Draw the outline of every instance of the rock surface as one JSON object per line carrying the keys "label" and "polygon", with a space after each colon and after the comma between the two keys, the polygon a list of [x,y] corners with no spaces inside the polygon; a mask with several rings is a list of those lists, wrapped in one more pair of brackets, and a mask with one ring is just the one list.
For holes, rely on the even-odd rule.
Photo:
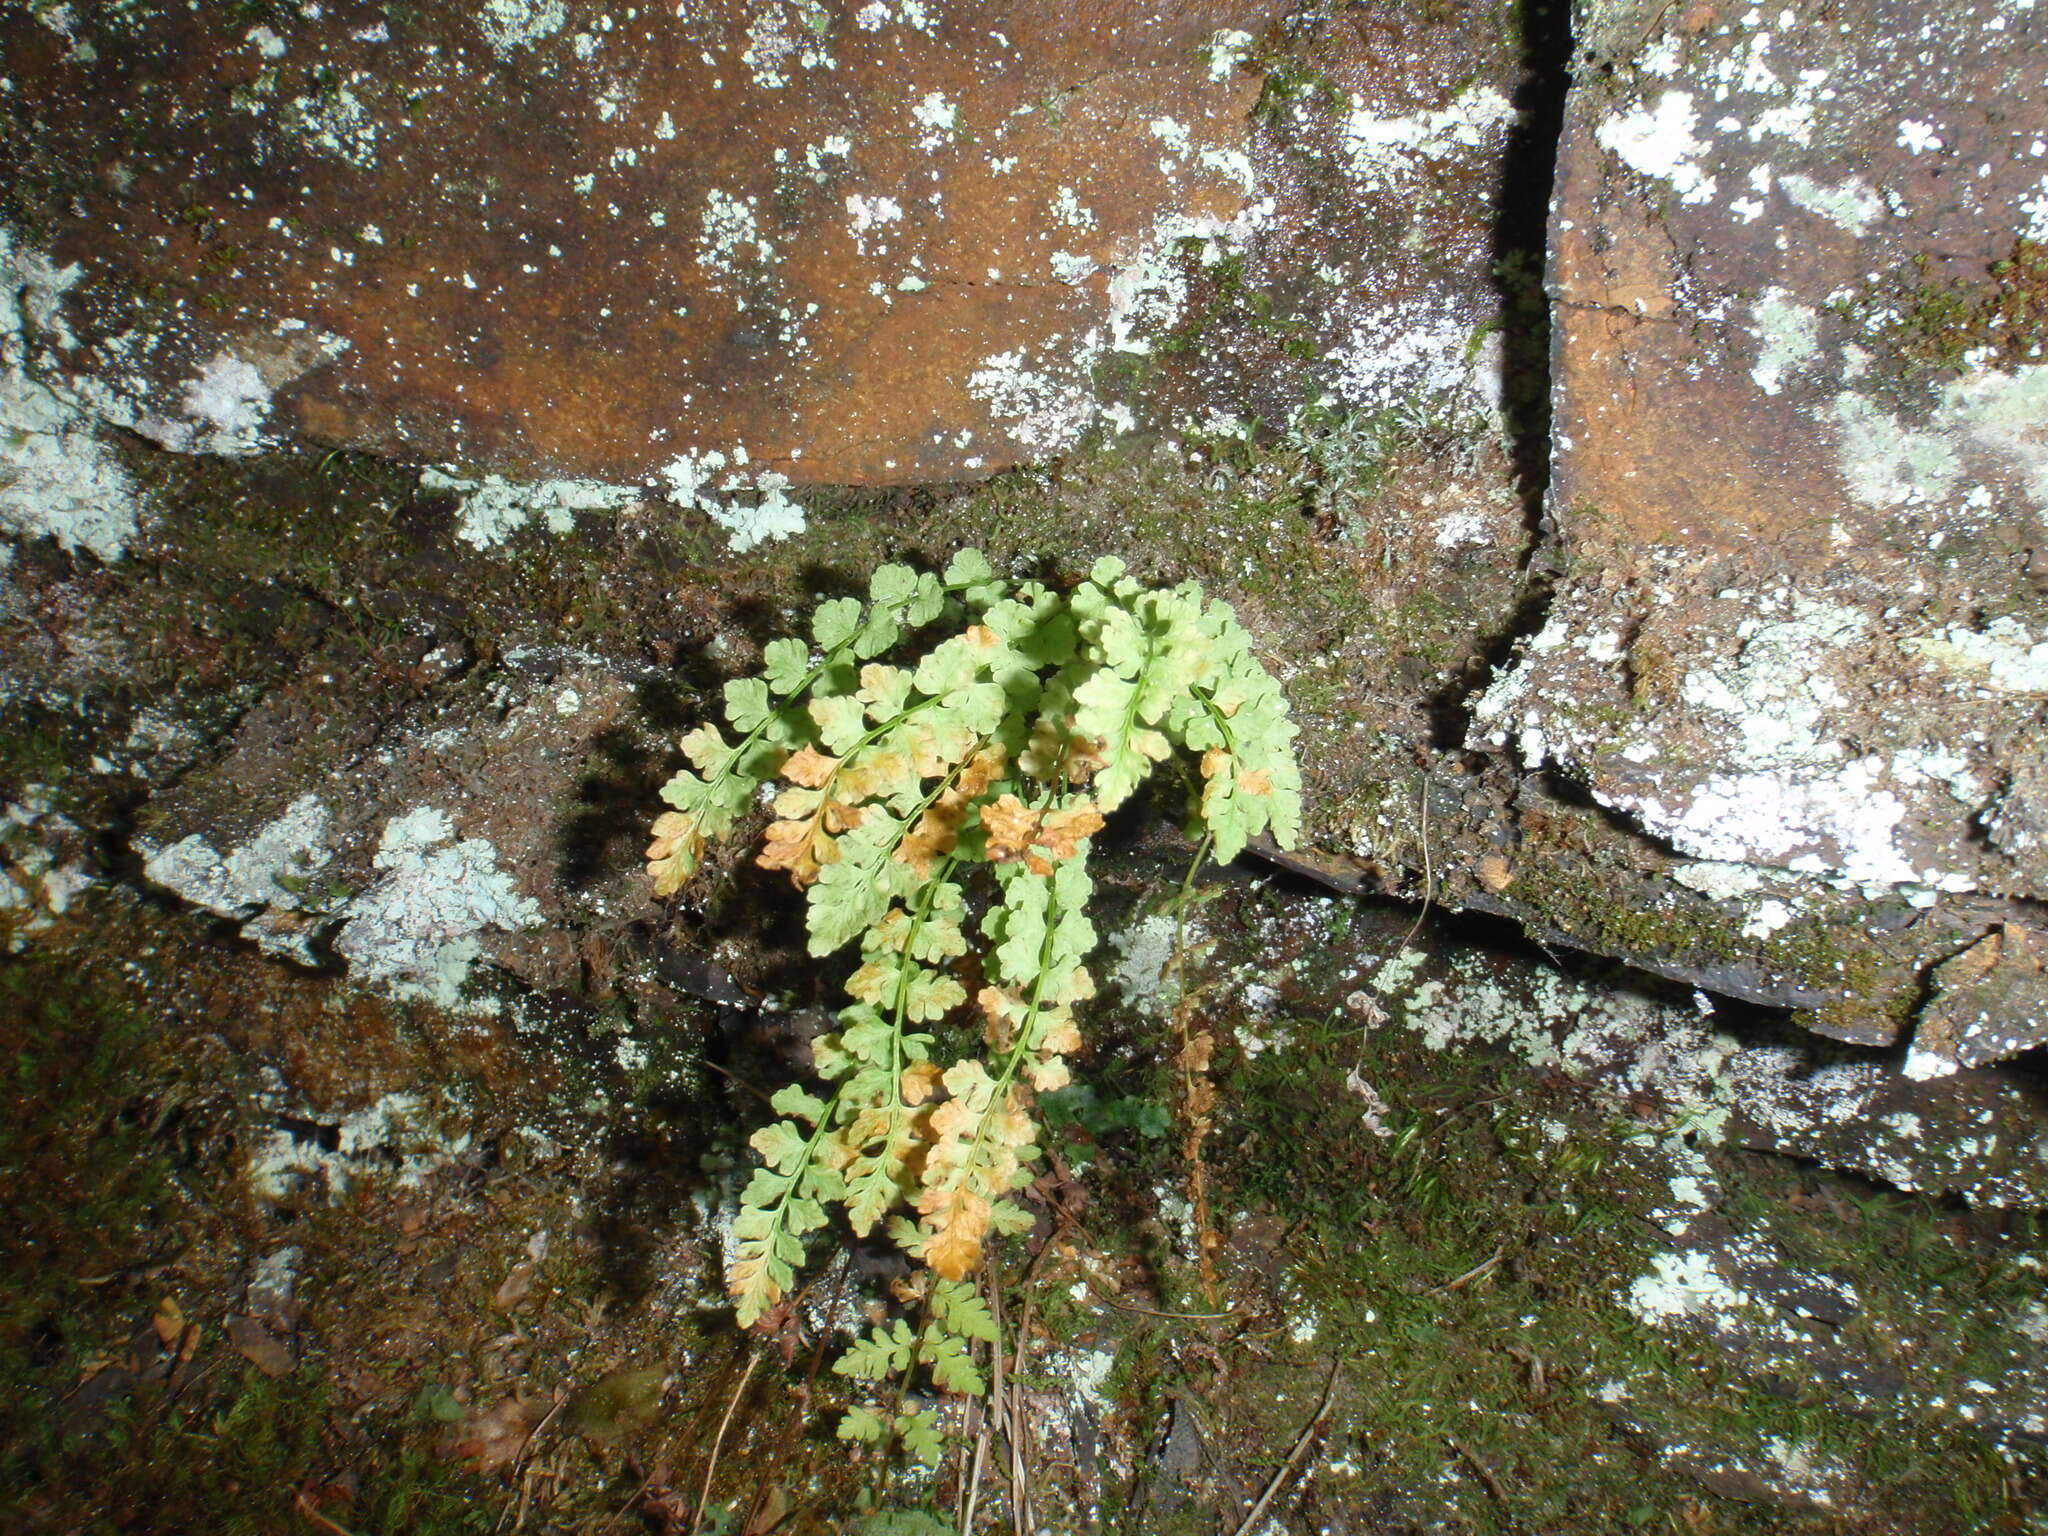
{"label": "rock surface", "polygon": [[1290,21],[1288,74],[1263,59],[1276,6],[1229,0],[1073,16],[1061,7],[1010,7],[999,16],[913,3],[843,12],[778,0],[693,7],[689,19],[510,1],[502,6],[302,9],[257,26],[211,10],[145,7],[79,17],[62,31],[17,13],[0,20],[16,70],[9,133],[32,168],[16,198],[49,247],[46,285],[68,293],[65,317],[37,316],[38,375],[97,416],[175,449],[246,454],[281,430],[415,460],[657,489],[729,525],[741,547],[802,522],[790,486],[967,478],[1066,452],[1090,430],[1123,431],[1140,410],[1278,420],[1320,389],[1341,409],[1376,412],[1421,401],[1485,411],[1499,394],[1491,214],[1517,70],[1512,39],[1484,6],[1432,20]]}
{"label": "rock surface", "polygon": [[576,934],[615,928],[654,909],[640,883],[583,879],[570,818],[598,740],[634,717],[630,679],[597,658],[572,652],[514,651],[498,667],[451,682],[469,669],[453,647],[416,643],[383,661],[405,663],[420,701],[395,713],[379,706],[386,679],[315,657],[300,678],[272,692],[242,720],[216,760],[146,806],[134,842],[149,882],[229,919],[267,952],[313,966],[340,964],[358,985],[460,1011],[495,1010],[495,984],[472,968],[481,960],[538,993],[581,981]]}
{"label": "rock surface", "polygon": [[[1891,1041],[1904,1021],[1882,1001],[1998,926],[2024,935],[2036,920],[2000,899],[2041,897],[2039,767],[2048,681],[2048,341],[2035,299],[2048,267],[2048,111],[2038,85],[2048,61],[2048,18],[2030,6],[1921,6],[1865,0],[1819,13],[1718,4],[1594,9],[1560,152],[1549,280],[1555,304],[1554,564],[1562,571],[1545,622],[1472,707],[1472,739],[1567,777],[1663,853],[1664,876],[1724,912],[1776,976],[1834,990],[1814,1022],[1847,1039]],[[1953,1019],[1964,1058],[1980,1060],[2040,1041],[2038,981],[2007,970],[2013,1004],[1999,1022]],[[1857,929],[1890,933],[1859,965],[1824,935]]]}
{"label": "rock surface", "polygon": [[[10,718],[91,774],[10,773],[9,901],[44,925],[99,873],[136,878],[229,919],[265,949],[399,994],[463,1006],[652,974],[604,959],[661,927],[624,864],[651,801],[580,802],[622,739],[644,778],[694,704],[650,713],[646,686],[710,690],[810,601],[889,557],[935,560],[964,542],[1055,575],[1109,549],[1163,580],[1196,575],[1245,614],[1297,703],[1322,848],[1299,865],[1347,888],[1473,907],[1870,1046],[1915,1040],[1909,1076],[1791,1138],[1836,1162],[1988,1199],[2028,1198],[2001,1164],[1898,1173],[1900,1117],[1959,1136],[1985,1104],[1975,1072],[2043,1039],[2044,657],[2040,412],[2038,99],[2010,87],[2045,53],[2033,11],[1916,18],[1872,0],[1826,24],[1714,6],[1589,14],[1568,112],[1551,235],[1555,401],[1533,398],[1531,249],[1514,233],[1544,106],[1518,38],[1484,5],[1287,11],[1217,0],[1131,21],[1119,42],[1039,8],[988,18],[907,3],[833,14],[777,3],[693,11],[689,47],[663,17],[497,0],[487,7],[283,8],[264,22],[165,6],[6,16],[13,86],[0,117],[21,164],[0,249],[0,526],[106,567],[25,544],[1,587]],[[951,481],[1034,460],[1051,471],[863,501],[845,484]],[[1541,411],[1555,405],[1554,476],[1544,528],[1528,517]],[[307,438],[388,452],[408,468],[300,454]],[[564,846],[594,808],[608,826],[603,860]],[[2024,1145],[2018,1101],[1999,1089],[2003,1146]],[[375,483],[356,503],[307,487],[310,478]]]}

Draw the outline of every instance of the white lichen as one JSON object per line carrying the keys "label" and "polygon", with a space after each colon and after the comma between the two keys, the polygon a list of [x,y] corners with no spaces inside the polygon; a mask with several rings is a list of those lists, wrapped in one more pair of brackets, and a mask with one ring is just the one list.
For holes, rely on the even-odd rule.
{"label": "white lichen", "polygon": [[1166,973],[1174,955],[1179,927],[1173,917],[1161,913],[1143,917],[1121,932],[1110,937],[1110,944],[1120,958],[1110,978],[1133,1008],[1147,1017],[1164,1017],[1178,1001],[1178,979],[1168,979]]}
{"label": "white lichen", "polygon": [[479,479],[464,479],[433,468],[421,472],[420,489],[430,493],[454,493],[460,497],[455,536],[481,551],[499,547],[538,517],[552,534],[571,533],[577,513],[615,512],[636,502],[642,494],[635,489],[587,479],[517,482],[492,474]]}
{"label": "white lichen", "polygon": [[1853,175],[1830,187],[1798,172],[1787,172],[1777,179],[1792,204],[1859,238],[1886,212],[1881,198],[1858,178]]}
{"label": "white lichen", "polygon": [[339,1200],[354,1183],[365,1178],[389,1178],[401,1188],[418,1188],[429,1175],[468,1149],[472,1139],[468,1131],[450,1135],[438,1124],[440,1117],[421,1095],[391,1091],[364,1108],[342,1117],[333,1128],[333,1147],[280,1128],[251,1151],[245,1174],[259,1199],[281,1202],[312,1181],[323,1183],[330,1200]]}
{"label": "white lichen", "polygon": [[120,461],[98,435],[92,415],[67,393],[61,394],[29,372],[39,361],[54,373],[50,344],[69,346],[73,340],[63,317],[64,296],[82,275],[79,266],[56,267],[45,255],[19,246],[10,232],[0,227],[0,531],[20,537],[52,537],[66,550],[84,549],[107,563],[119,559],[136,535],[141,516],[141,495]]}
{"label": "white lichen", "polygon": [[2000,616],[1978,631],[1955,624],[1932,636],[1908,637],[1900,642],[1901,648],[1928,660],[1953,675],[1971,680],[2003,693],[2048,695],[2048,639],[2037,640],[2024,624],[2011,616]]}
{"label": "white lichen", "polygon": [[1648,1326],[1664,1326],[1681,1319],[1699,1322],[1717,1331],[1728,1331],[1741,1323],[1740,1311],[1754,1305],[1749,1295],[1722,1277],[1709,1254],[1694,1249],[1655,1255],[1650,1272],[1634,1280],[1622,1298],[1629,1311]]}
{"label": "white lichen", "polygon": [[1361,189],[1375,191],[1390,189],[1412,179],[1428,165],[1499,141],[1518,118],[1512,102],[1496,88],[1484,84],[1465,88],[1443,108],[1390,117],[1372,110],[1355,94],[1339,127],[1339,139],[1353,176]]}
{"label": "white lichen", "polygon": [[224,917],[242,919],[242,932],[267,952],[305,961],[310,959],[305,931],[297,924],[276,920],[279,913],[295,913],[309,906],[308,884],[334,857],[329,842],[332,813],[317,794],[302,795],[244,839],[222,852],[205,835],[194,833],[164,847],[143,836],[136,840],[147,879],[191,903]]}
{"label": "white lichen", "polygon": [[1669,89],[1661,93],[1654,107],[1646,106],[1603,120],[1595,130],[1595,141],[1640,174],[1669,184],[1685,204],[1697,204],[1711,199],[1716,191],[1716,178],[1701,171],[1696,158],[1708,152],[1710,146],[1696,135],[1699,119],[1691,93]]}
{"label": "white lichen", "polygon": [[[260,370],[248,360],[225,350],[214,355],[184,387],[181,401],[187,414],[208,428],[215,439],[231,443],[243,452],[252,452],[260,443],[260,432],[271,411],[273,393]],[[216,446],[208,451],[224,451]]]}
{"label": "white lichen", "polygon": [[729,458],[722,450],[692,451],[674,457],[661,471],[672,503],[700,511],[728,532],[729,549],[741,554],[766,541],[786,539],[803,530],[807,523],[802,505],[788,494],[792,482],[778,470],[749,468],[743,451]]}
{"label": "white lichen", "polygon": [[1775,395],[1781,391],[1787,374],[1808,364],[1819,352],[1817,311],[1793,298],[1784,288],[1771,287],[1752,305],[1752,330],[1759,343],[1756,363],[1751,370],[1751,378],[1766,395]]}
{"label": "white lichen", "polygon": [[565,0],[483,0],[478,17],[478,27],[495,54],[505,57],[559,31],[567,23]]}
{"label": "white lichen", "polygon": [[425,1000],[450,1009],[479,1006],[463,999],[464,985],[481,950],[478,936],[490,932],[514,932],[540,924],[540,906],[498,868],[494,845],[480,838],[458,838],[451,818],[439,808],[423,807],[388,820],[372,863],[381,875],[341,910],[346,922],[334,945],[357,981],[384,989],[401,998]]}

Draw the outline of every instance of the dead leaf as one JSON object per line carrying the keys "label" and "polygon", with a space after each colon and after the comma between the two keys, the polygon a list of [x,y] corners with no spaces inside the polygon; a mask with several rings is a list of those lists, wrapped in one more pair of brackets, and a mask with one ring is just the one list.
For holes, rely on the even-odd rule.
{"label": "dead leaf", "polygon": [[780,771],[782,777],[797,785],[814,789],[822,788],[839,768],[839,760],[820,753],[812,746],[806,745],[784,762]]}
{"label": "dead leaf", "polygon": [[1006,793],[982,809],[981,820],[987,834],[989,856],[997,862],[1013,862],[1024,857],[1033,840],[1039,821],[1039,813],[1028,807],[1013,793]]}
{"label": "dead leaf", "polygon": [[765,1536],[782,1524],[790,1513],[791,1501],[785,1489],[778,1484],[770,1484],[759,1497],[758,1506],[744,1528],[743,1536]]}
{"label": "dead leaf", "polygon": [[927,1189],[917,1203],[931,1230],[924,1243],[923,1257],[929,1268],[943,1279],[963,1280],[979,1263],[991,1216],[990,1202],[971,1191]]}
{"label": "dead leaf", "polygon": [[1070,783],[1079,785],[1108,764],[1105,742],[1094,738],[1075,736],[1068,741],[1064,770]]}
{"label": "dead leaf", "polygon": [[837,850],[830,840],[818,832],[815,820],[791,821],[781,820],[770,823],[763,848],[755,862],[761,869],[787,869],[795,886],[802,888],[817,880],[822,863],[836,860]]}
{"label": "dead leaf", "polygon": [[228,1319],[225,1328],[227,1338],[236,1351],[268,1377],[275,1378],[290,1374],[295,1364],[286,1346],[253,1317],[236,1316]]}
{"label": "dead leaf", "polygon": [[[1104,818],[1096,806],[1089,802],[1081,802],[1062,809],[1049,812],[1043,818],[1036,842],[1055,862],[1075,857],[1081,843],[1104,826]],[[1034,869],[1034,873],[1049,874],[1051,869]]]}
{"label": "dead leaf", "polygon": [[523,1260],[514,1264],[494,1293],[494,1305],[503,1312],[510,1313],[526,1300],[532,1291],[536,1267],[532,1260]]}
{"label": "dead leaf", "polygon": [[500,1471],[515,1463],[548,1408],[543,1399],[515,1396],[502,1400],[487,1411],[471,1413],[439,1442],[440,1453],[447,1459],[467,1462],[476,1472],[488,1474]]}
{"label": "dead leaf", "polygon": [[905,1105],[915,1107],[928,1101],[936,1091],[940,1080],[940,1070],[936,1064],[929,1062],[918,1062],[904,1069],[901,1078],[900,1092],[902,1101]]}

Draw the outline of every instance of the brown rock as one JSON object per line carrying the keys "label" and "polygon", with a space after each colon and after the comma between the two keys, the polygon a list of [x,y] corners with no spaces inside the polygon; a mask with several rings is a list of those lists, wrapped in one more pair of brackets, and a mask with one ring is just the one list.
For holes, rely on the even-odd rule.
{"label": "brown rock", "polygon": [[244,1316],[229,1317],[225,1326],[229,1340],[237,1352],[267,1376],[274,1378],[289,1374],[295,1366],[289,1348],[253,1318]]}
{"label": "brown rock", "polygon": [[1164,8],[853,6],[713,0],[682,20],[658,5],[618,14],[556,3],[410,6],[400,19],[366,3],[283,11],[260,27],[218,7],[80,18],[67,41],[21,13],[6,18],[12,128],[43,174],[21,193],[63,260],[83,263],[66,369],[87,376],[108,413],[171,446],[233,451],[255,442],[277,392],[278,424],[403,457],[643,483],[680,456],[722,454],[719,470],[808,482],[941,480],[1059,451],[1087,424],[1090,370],[1160,318],[1176,244],[1244,221],[1252,200],[1246,117],[1260,83],[1209,40],[1259,31],[1274,8],[1257,0],[1183,0]]}
{"label": "brown rock", "polygon": [[[1843,991],[1843,1009],[1884,1011],[1961,921],[1840,922],[1843,893],[1925,912],[1985,893],[2041,895],[2028,760],[2042,734],[2048,605],[2013,575],[2048,526],[2048,336],[2018,308],[2017,290],[2035,281],[2048,110],[2035,86],[2048,59],[2048,20],[2036,15],[1855,0],[1828,15],[1726,7],[1595,22],[1566,119],[1552,226],[1555,422],[1551,506],[1563,579],[1543,625],[1474,705],[1475,738],[1578,780],[1602,807],[1684,861],[1670,876],[1717,901],[1771,970]],[[1887,1038],[1895,1024],[1844,1014],[1827,1027],[1862,1040]]]}
{"label": "brown rock", "polygon": [[1514,871],[1505,858],[1497,854],[1490,854],[1481,858],[1475,868],[1475,875],[1480,885],[1489,892],[1496,894],[1504,890],[1514,881]]}
{"label": "brown rock", "polygon": [[2048,1041],[2048,942],[2036,931],[2009,924],[1933,969],[1934,994],[1921,1014],[1905,1071],[1916,1078],[1936,1077],[2010,1057]]}
{"label": "brown rock", "polygon": [[[65,267],[60,304],[36,325],[34,370],[107,420],[182,451],[250,452],[283,429],[411,460],[656,487],[687,504],[776,526],[785,484],[947,481],[1060,454],[1095,423],[1117,431],[1131,406],[1160,423],[1281,422],[1308,398],[1344,412],[1487,417],[1499,392],[1494,226],[1519,65],[1494,7],[1474,3],[1273,21],[1270,0],[1183,0],[1161,7],[946,9],[912,0],[830,9],[789,0],[712,0],[681,22],[656,6],[620,18],[579,4],[503,2],[489,6],[335,4],[250,26],[216,9],[76,17],[65,35],[20,14],[0,22],[12,66],[0,124],[31,169],[15,190],[16,216]],[[1513,498],[1460,487],[1459,555],[1524,533]],[[1447,459],[1387,476],[1432,536]],[[1370,520],[1339,493],[1317,515],[1352,537]]]}

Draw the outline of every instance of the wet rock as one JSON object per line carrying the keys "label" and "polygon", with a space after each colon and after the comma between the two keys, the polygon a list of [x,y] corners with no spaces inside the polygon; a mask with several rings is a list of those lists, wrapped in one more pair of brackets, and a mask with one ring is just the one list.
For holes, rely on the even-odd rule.
{"label": "wet rock", "polygon": [[1651,1141],[1673,1193],[1662,1219],[1669,1230],[1684,1231],[1718,1199],[1705,1147],[1733,1146],[1814,1159],[1827,1166],[1859,1172],[1900,1189],[1958,1194],[1979,1205],[2048,1206],[2048,1138],[2027,1082],[2015,1073],[1979,1069],[1930,1082],[1911,1076],[1895,1056],[1721,1022],[1703,994],[1690,1005],[1617,986],[1593,986],[1538,969],[1526,971],[1471,956],[1440,962],[1403,948],[1373,970],[1368,986],[1398,1026],[1418,1032],[1431,1048],[1458,1050],[1482,1043],[1505,1042],[1533,1066],[1558,1071],[1669,1127]]}
{"label": "wet rock", "polygon": [[173,448],[244,452],[280,426],[409,457],[638,483],[669,467],[680,497],[716,503],[743,486],[753,515],[771,520],[789,482],[943,478],[1063,449],[1092,415],[1089,368],[1146,327],[1151,273],[1182,239],[1213,240],[1256,219],[1244,119],[1259,82],[1234,66],[1271,8],[1212,0],[1077,27],[1056,8],[1006,12],[998,28],[938,7],[721,4],[693,9],[687,27],[657,7],[624,17],[581,6],[421,6],[394,20],[365,5],[284,14],[258,29],[227,13],[166,11],[81,18],[71,47],[26,15],[8,19],[15,121],[40,144],[62,261],[87,258],[80,329],[64,360],[102,414]]}
{"label": "wet rock", "polygon": [[[1858,1320],[1867,1303],[1853,1283],[1791,1263],[1774,1240],[1713,1217],[1703,1222],[1671,1251],[1653,1254],[1647,1268],[1630,1282],[1618,1300],[1644,1327],[1705,1342],[1774,1397],[1870,1423],[1898,1412],[1949,1420],[2009,1455],[2042,1431],[2039,1391],[2048,1365],[2028,1313],[1968,1312],[1969,1347],[1957,1348],[1946,1336],[1957,1330],[1957,1298],[1888,1295],[1866,1299],[1891,1314],[1876,1328]],[[1814,1491],[1810,1453],[1788,1462],[1791,1443],[1771,1436],[1760,1459],[1724,1444],[1692,1447],[1712,1453],[1699,1469],[1740,1470],[1773,1498]],[[1686,1452],[1653,1427],[1681,1407],[1648,1374],[1602,1384],[1597,1395],[1624,1428],[1645,1433],[1668,1454]],[[1817,1502],[1846,1502],[1838,1475],[1831,1495]]]}
{"label": "wet rock", "polygon": [[[656,491],[725,525],[737,550],[802,526],[792,486],[972,478],[1150,420],[1227,431],[1321,398],[1329,410],[1450,420],[1499,414],[1502,382],[1494,220],[1518,82],[1517,40],[1487,5],[1285,20],[1260,0],[1202,0],[1076,22],[1060,7],[1011,8],[999,25],[922,4],[826,7],[719,0],[679,24],[656,7],[625,18],[579,6],[416,6],[399,18],[345,3],[260,25],[206,9],[83,14],[63,36],[25,14],[4,21],[13,69],[7,121],[37,155],[16,201],[50,248],[13,252],[31,301],[16,328],[22,414],[51,397],[33,445],[68,483],[100,476],[93,419],[177,450],[245,455],[284,432],[477,470],[441,483],[465,495],[464,537],[485,548],[534,512],[553,518]],[[1446,548],[1520,533],[1512,498],[1437,509]],[[13,521],[118,555],[135,514],[91,530],[42,510]],[[1331,524],[1363,524],[1362,509],[1332,491]]]}
{"label": "wet rock", "polygon": [[[2034,12],[1861,0],[1819,16],[1722,5],[1591,14],[1560,152],[1549,277],[1556,308],[1552,521],[1561,578],[1545,622],[1474,703],[1471,740],[1572,780],[1639,842],[1636,860],[1719,907],[1724,948],[1763,956],[1762,981],[1832,990],[1810,1022],[1847,1039],[1895,1039],[1920,972],[2014,915],[1991,897],[2039,896],[2037,772],[2048,664],[2048,608],[2023,573],[2048,536],[2048,470],[2038,425],[2048,414],[2048,340],[2025,305],[2048,233],[2048,117],[2035,87],[2048,54],[2048,22]],[[1972,1062],[2007,1054],[2019,1037],[1973,1015],[1952,1021]],[[2010,971],[2014,1008],[2031,1017],[2048,1001],[2034,977]],[[1906,920],[1870,922],[1861,914],[1902,907]],[[1772,941],[1804,924],[1796,954]]]}
{"label": "wet rock", "polygon": [[2048,1040],[2048,945],[2040,931],[2009,924],[1933,969],[1934,995],[1922,1012],[1905,1071],[1912,1078],[1934,1078],[2015,1055]]}
{"label": "wet rock", "polygon": [[342,969],[355,984],[453,1009],[494,1009],[469,986],[480,961],[508,971],[534,990],[558,987],[581,978],[571,924],[613,929],[648,909],[649,897],[627,875],[596,869],[568,840],[596,742],[633,725],[632,679],[601,659],[578,652],[514,652],[488,674],[464,674],[450,648],[416,640],[363,662],[327,654],[249,713],[218,759],[145,807],[134,842],[148,879],[183,899],[232,919],[264,950],[309,965]]}
{"label": "wet rock", "polygon": [[274,1378],[285,1376],[293,1370],[294,1364],[289,1348],[254,1318],[243,1316],[231,1316],[223,1326],[229,1343],[244,1358],[267,1376]]}

